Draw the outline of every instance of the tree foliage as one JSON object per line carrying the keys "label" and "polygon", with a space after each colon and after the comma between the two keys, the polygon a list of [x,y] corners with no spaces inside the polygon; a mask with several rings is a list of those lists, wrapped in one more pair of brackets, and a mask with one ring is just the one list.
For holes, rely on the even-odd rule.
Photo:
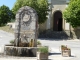
{"label": "tree foliage", "polygon": [[80,26],[80,0],[70,0],[70,2],[68,6],[64,12],[63,13],[64,19],[72,25],[72,27],[76,27]]}
{"label": "tree foliage", "polygon": [[48,13],[47,10],[48,12],[48,5],[49,5],[47,0],[17,0],[12,9],[13,13],[16,14],[16,13],[19,9],[20,8],[24,6],[29,6],[33,8],[37,11],[39,19],[39,21],[38,19],[39,23],[44,23],[46,21],[47,17],[46,17]]}
{"label": "tree foliage", "polygon": [[4,5],[3,4],[0,8],[0,26],[4,25],[5,24],[10,21],[13,15],[11,10],[9,9],[10,8]]}

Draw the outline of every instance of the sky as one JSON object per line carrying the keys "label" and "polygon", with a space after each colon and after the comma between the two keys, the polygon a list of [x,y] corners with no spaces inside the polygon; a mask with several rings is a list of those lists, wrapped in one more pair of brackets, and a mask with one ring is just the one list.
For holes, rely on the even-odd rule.
{"label": "sky", "polygon": [[[0,0],[0,6],[4,5],[8,6],[11,10],[12,8],[13,7],[15,2],[17,1],[15,0]],[[50,1],[51,0],[49,0],[49,1]]]}
{"label": "sky", "polygon": [[5,5],[9,7],[11,10],[12,8],[13,7],[15,2],[17,1],[15,0],[0,0],[0,6]]}

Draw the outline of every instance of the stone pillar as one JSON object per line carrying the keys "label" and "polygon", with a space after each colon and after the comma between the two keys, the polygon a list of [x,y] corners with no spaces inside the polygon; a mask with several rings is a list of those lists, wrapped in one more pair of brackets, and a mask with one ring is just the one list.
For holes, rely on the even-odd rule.
{"label": "stone pillar", "polygon": [[[15,31],[15,46],[18,46],[20,47],[24,46],[22,47],[27,47],[31,44],[35,45],[34,46],[38,46],[34,44],[36,44],[37,38],[36,40],[37,36],[38,35],[36,35],[38,31],[37,32],[38,28],[37,30],[38,26],[35,26],[39,24],[37,23],[38,21],[38,16],[36,11],[32,8],[28,6],[26,6],[24,7],[20,8],[17,13],[16,16],[16,21],[15,26],[16,24]],[[33,40],[33,43],[31,43],[31,40]],[[23,46],[21,46],[21,45],[22,45]]]}

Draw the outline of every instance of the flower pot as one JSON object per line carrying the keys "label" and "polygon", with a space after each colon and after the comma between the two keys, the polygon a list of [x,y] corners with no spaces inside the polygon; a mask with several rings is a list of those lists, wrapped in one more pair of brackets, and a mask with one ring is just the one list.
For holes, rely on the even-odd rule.
{"label": "flower pot", "polygon": [[42,47],[38,47],[38,52],[40,52],[39,55],[39,60],[48,60],[48,46],[40,46]]}
{"label": "flower pot", "polygon": [[48,60],[48,53],[40,53],[39,58],[41,60]]}
{"label": "flower pot", "polygon": [[14,44],[7,44],[4,46],[14,46]]}
{"label": "flower pot", "polygon": [[63,50],[62,52],[62,56],[70,57],[71,55],[71,50]]}

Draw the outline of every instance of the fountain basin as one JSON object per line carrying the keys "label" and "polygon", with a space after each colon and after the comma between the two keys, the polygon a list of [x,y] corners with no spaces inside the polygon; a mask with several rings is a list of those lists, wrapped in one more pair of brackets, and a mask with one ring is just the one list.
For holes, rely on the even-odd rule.
{"label": "fountain basin", "polygon": [[35,47],[20,47],[8,46],[4,46],[4,54],[6,55],[13,56],[17,56],[30,57],[36,57],[37,53],[35,52],[37,52],[37,48]]}

